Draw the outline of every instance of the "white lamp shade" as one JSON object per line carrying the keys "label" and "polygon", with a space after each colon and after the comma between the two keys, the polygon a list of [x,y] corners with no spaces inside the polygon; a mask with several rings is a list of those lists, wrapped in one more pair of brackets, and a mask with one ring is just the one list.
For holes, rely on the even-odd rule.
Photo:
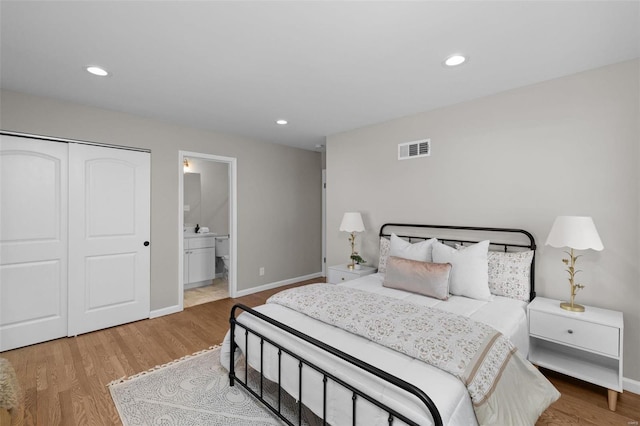
{"label": "white lamp shade", "polygon": [[555,220],[547,239],[546,244],[557,248],[564,247],[580,250],[591,249],[600,251],[604,248],[594,223],[591,217],[565,216],[558,216]]}
{"label": "white lamp shade", "polygon": [[349,232],[363,232],[365,229],[361,214],[358,212],[346,212],[343,217],[339,230]]}

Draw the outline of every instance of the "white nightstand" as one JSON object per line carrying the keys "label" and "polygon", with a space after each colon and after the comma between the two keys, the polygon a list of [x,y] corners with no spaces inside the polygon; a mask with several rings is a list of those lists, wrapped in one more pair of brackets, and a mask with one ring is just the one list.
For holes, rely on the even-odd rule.
{"label": "white nightstand", "polygon": [[528,306],[529,329],[530,341],[529,360],[534,364],[607,388],[609,409],[615,412],[618,393],[622,391],[623,347],[623,314],[619,312],[586,306],[585,312],[571,312],[560,308],[558,300],[536,297]]}
{"label": "white nightstand", "polygon": [[361,265],[361,269],[349,269],[347,264],[332,266],[328,268],[328,272],[327,281],[332,284],[336,284],[359,278],[363,276],[369,275],[374,273],[378,270],[375,268]]}

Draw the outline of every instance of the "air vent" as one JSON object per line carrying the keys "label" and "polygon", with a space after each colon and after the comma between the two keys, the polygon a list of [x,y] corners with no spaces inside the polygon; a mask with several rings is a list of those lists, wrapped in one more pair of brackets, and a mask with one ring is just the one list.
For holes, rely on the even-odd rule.
{"label": "air vent", "polygon": [[398,159],[401,160],[421,157],[430,156],[431,151],[430,146],[430,139],[424,139],[424,140],[402,143],[398,145]]}

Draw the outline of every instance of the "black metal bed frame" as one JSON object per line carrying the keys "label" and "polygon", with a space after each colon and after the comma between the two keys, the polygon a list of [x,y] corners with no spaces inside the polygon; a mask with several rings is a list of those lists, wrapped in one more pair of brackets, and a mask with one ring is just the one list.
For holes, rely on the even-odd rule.
{"label": "black metal bed frame", "polygon": [[[286,418],[282,410],[281,363],[283,353],[298,361],[298,379],[297,424],[302,426],[302,375],[303,367],[310,368],[321,374],[323,378],[323,398],[322,417],[323,425],[327,425],[327,382],[331,380],[352,393],[352,425],[356,425],[357,416],[356,405],[359,397],[389,413],[388,424],[392,425],[396,418],[412,426],[419,426],[417,423],[332,374],[281,345],[238,321],[236,315],[238,310],[254,316],[322,350],[403,390],[419,399],[430,413],[436,426],[444,425],[441,416],[432,399],[417,387],[382,370],[301,332],[242,304],[237,304],[232,307],[230,314],[230,339],[231,351],[229,371],[230,387],[238,383],[268,408],[274,414],[290,426],[294,425],[290,419]],[[503,247],[505,252],[510,248],[529,249],[534,250],[534,257],[532,261],[530,279],[530,301],[535,297],[534,278],[536,245],[534,238],[529,232],[519,229],[459,226],[386,223],[380,229],[379,237],[392,235],[384,232],[386,228],[412,228],[509,233],[520,233],[528,238],[529,244],[502,242],[490,242],[494,246]],[[264,397],[263,352],[265,342],[278,349],[278,361],[277,406],[271,405]],[[249,386],[248,341],[250,333],[260,339],[260,369],[259,390],[254,390]],[[235,351],[239,347],[235,340],[237,335],[236,326],[244,329],[245,347],[245,371],[244,380],[235,374]],[[462,244],[477,243],[483,239],[474,240],[454,238],[437,238],[448,244],[457,243]],[[425,240],[432,237],[424,235],[408,235],[396,234],[401,238]]]}
{"label": "black metal bed frame", "polygon": [[[237,382],[265,405],[273,413],[289,425],[295,425],[282,414],[281,397],[281,360],[283,352],[298,361],[298,425],[302,425],[302,370],[305,365],[323,375],[323,425],[327,425],[326,416],[327,408],[326,404],[327,388],[327,383],[329,379],[352,392],[352,425],[357,425],[356,404],[359,397],[364,399],[389,413],[388,424],[392,425],[395,419],[399,419],[409,425],[414,426],[420,426],[402,414],[375,399],[339,378],[261,334],[237,321],[236,316],[236,310],[242,310],[263,320],[349,363],[400,388],[420,399],[432,415],[435,426],[443,426],[440,414],[432,400],[421,389],[378,368],[296,330],[242,304],[237,304],[232,307],[230,318],[231,330],[231,357],[229,375],[231,387]],[[263,398],[263,350],[265,341],[278,349],[278,403],[276,408]],[[249,332],[260,338],[260,382],[259,391],[252,389],[248,384],[248,338]],[[238,346],[235,342],[235,326],[243,327],[245,338],[245,376],[243,380],[235,374],[234,359],[235,350]]]}

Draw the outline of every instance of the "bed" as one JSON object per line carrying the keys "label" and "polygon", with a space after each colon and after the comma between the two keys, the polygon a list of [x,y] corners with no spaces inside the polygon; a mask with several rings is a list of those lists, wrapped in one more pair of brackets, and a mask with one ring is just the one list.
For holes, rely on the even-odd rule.
{"label": "bed", "polygon": [[[380,230],[381,254],[378,265],[381,272],[339,285],[317,284],[275,294],[265,305],[250,309],[239,304],[233,307],[230,319],[231,328],[224,341],[220,361],[230,369],[230,384],[239,383],[288,424],[302,424],[303,405],[312,411],[323,424],[354,424],[465,425],[501,422],[531,424],[560,395],[526,360],[528,345],[526,306],[535,295],[534,274],[535,241],[529,232],[514,229],[405,224],[384,224]],[[451,372],[444,371],[438,363],[424,362],[426,358],[440,358],[437,338],[443,331],[434,327],[435,344],[427,348],[405,337],[405,328],[414,338],[428,335],[421,321],[436,314],[432,322],[446,325],[461,322],[464,327],[490,329],[518,355],[508,356],[510,364],[517,363],[520,376],[512,378],[513,367],[496,374],[501,382],[512,380],[511,387],[491,385],[491,398],[502,400],[517,399],[516,417],[503,417],[482,411],[471,388],[475,386],[471,379],[465,382]],[[525,271],[520,267],[517,286],[507,280],[489,289],[489,295],[460,287],[461,277],[475,279],[474,266],[462,256],[483,260],[489,281],[502,271],[516,269],[513,263],[504,263],[505,258],[521,258],[519,265],[529,262]],[[405,264],[419,268],[448,265],[445,279],[437,279],[437,293],[416,294],[411,272],[408,279],[402,273]],[[282,414],[281,392],[291,395],[297,402],[298,408],[293,420]],[[267,398],[263,393],[264,381],[277,383],[278,395]],[[371,309],[370,317],[361,321],[367,327],[354,325],[352,317],[362,317],[354,311]],[[234,365],[240,354],[244,355],[245,375],[236,376]],[[259,379],[250,384],[246,372],[251,369],[259,373]],[[452,350],[446,347],[455,338],[446,338],[442,345],[442,353]],[[398,270],[405,281],[399,286],[390,278],[398,276]],[[370,327],[388,319],[398,324]],[[310,305],[311,312],[297,310],[297,305]],[[458,350],[451,359],[443,359],[450,364],[457,362]],[[423,261],[426,246],[430,247],[428,262]],[[438,286],[447,281],[446,294]],[[477,360],[479,355],[470,353],[467,358]],[[448,294],[456,282],[455,294]],[[483,360],[479,365],[492,364]],[[412,332],[419,325],[420,331]]]}

